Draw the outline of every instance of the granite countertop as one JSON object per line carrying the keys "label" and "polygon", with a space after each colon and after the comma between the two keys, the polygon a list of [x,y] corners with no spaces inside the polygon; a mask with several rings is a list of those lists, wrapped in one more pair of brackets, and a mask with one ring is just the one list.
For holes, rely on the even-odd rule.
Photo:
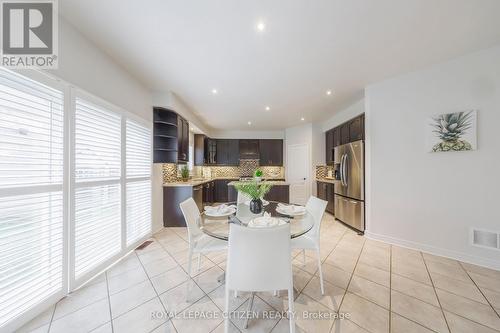
{"label": "granite countertop", "polygon": [[319,182],[334,184],[338,183],[341,181],[339,180],[327,178],[316,178],[316,181]]}
{"label": "granite countertop", "polygon": [[206,178],[202,179],[202,178],[189,179],[189,180],[185,182],[181,180],[173,182],[164,183],[163,186],[165,187],[169,187],[190,186],[196,186],[204,184],[208,182],[209,182],[220,179],[227,180],[239,180],[239,178],[237,177],[215,177],[213,178]]}
{"label": "granite countertop", "polygon": [[[274,181],[276,180],[265,180],[265,182],[274,186],[286,186],[290,185],[288,182],[280,180]],[[229,186],[232,185],[245,183],[249,183],[249,181],[233,181],[228,184]]]}

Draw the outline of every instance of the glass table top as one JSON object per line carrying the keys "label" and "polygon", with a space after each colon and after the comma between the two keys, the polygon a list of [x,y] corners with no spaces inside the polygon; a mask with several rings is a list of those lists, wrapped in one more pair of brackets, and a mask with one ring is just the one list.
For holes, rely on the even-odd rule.
{"label": "glass table top", "polygon": [[278,218],[290,224],[291,239],[292,238],[298,237],[308,232],[312,227],[314,223],[312,215],[306,211],[304,215],[292,217],[278,213],[276,210],[278,202],[270,201],[269,205],[265,206],[261,214],[253,214],[250,210],[249,205],[243,203],[236,205],[235,201],[226,204],[229,205],[235,205],[237,209],[236,213],[230,216],[222,217],[214,217],[208,216],[203,212],[199,221],[199,228],[206,234],[213,237],[224,240],[228,240],[229,234],[230,223],[238,224],[246,227],[250,221],[267,213],[274,217]]}

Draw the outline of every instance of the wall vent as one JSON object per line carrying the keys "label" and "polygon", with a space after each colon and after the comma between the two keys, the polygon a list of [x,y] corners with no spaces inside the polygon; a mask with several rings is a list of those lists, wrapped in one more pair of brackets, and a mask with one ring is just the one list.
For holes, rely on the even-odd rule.
{"label": "wall vent", "polygon": [[477,229],[473,229],[472,232],[472,243],[473,245],[483,247],[495,249],[500,249],[500,233],[496,232],[481,230]]}

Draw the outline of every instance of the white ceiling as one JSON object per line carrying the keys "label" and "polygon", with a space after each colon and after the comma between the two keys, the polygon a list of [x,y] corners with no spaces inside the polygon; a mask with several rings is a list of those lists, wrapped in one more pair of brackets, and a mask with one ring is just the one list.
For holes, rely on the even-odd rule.
{"label": "white ceiling", "polygon": [[[301,116],[308,122],[324,119],[361,96],[366,85],[395,75],[414,70],[476,50],[500,43],[500,0],[224,0],[84,0],[61,0],[60,12],[79,30],[151,89],[163,91],[172,90],[197,112],[199,117],[209,126],[215,129],[246,130],[263,130],[280,129],[301,123]],[[266,23],[266,30],[261,33],[254,29],[259,19]],[[325,95],[328,88],[335,92],[330,96]],[[210,92],[214,87],[219,91],[216,96]],[[267,104],[272,108],[269,112],[264,111]]]}

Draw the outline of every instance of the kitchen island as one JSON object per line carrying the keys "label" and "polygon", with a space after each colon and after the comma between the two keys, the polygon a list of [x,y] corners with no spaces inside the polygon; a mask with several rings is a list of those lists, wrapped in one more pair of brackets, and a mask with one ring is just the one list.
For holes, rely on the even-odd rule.
{"label": "kitchen island", "polygon": [[[286,181],[280,180],[266,180],[265,182],[274,186],[271,189],[263,198],[269,201],[276,201],[284,203],[290,203],[289,189],[289,185]],[[241,183],[247,183],[250,181],[233,181],[228,183],[228,197],[229,201],[237,201],[237,195],[238,193],[234,185]]]}

